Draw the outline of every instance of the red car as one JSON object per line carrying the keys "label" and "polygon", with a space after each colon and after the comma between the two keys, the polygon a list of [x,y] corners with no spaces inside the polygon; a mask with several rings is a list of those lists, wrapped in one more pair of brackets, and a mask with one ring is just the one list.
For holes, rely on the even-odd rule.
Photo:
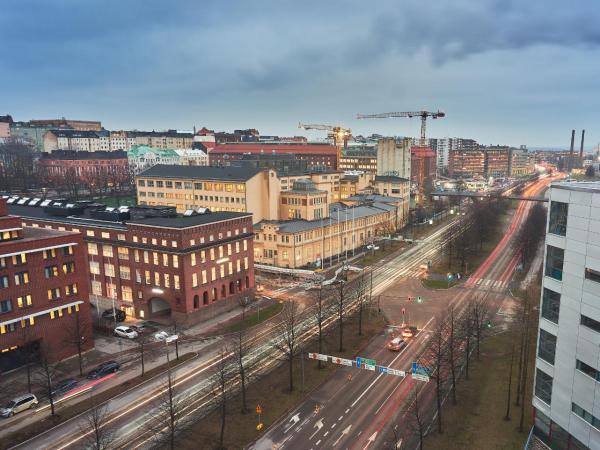
{"label": "red car", "polygon": [[388,350],[395,351],[399,351],[406,346],[406,342],[401,338],[399,337],[395,337],[388,342],[386,346]]}

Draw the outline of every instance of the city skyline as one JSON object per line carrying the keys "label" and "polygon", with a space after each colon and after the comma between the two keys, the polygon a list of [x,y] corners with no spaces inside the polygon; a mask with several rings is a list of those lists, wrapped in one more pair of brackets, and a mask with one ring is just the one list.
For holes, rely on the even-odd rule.
{"label": "city skyline", "polygon": [[418,135],[417,120],[356,120],[356,114],[425,109],[446,111],[447,117],[427,124],[430,137],[461,136],[473,138],[482,144],[501,144],[568,148],[571,129],[586,129],[586,149],[595,148],[599,140],[593,129],[598,94],[594,92],[600,37],[595,27],[600,15],[591,1],[581,2],[575,7],[555,2],[484,1],[472,6],[467,2],[446,2],[430,6],[408,2],[399,7],[392,2],[383,2],[375,9],[361,3],[300,4],[282,4],[278,2],[240,3],[204,2],[200,8],[197,3],[180,1],[167,5],[155,2],[94,3],[30,1],[26,3],[10,2],[0,18],[0,39],[8,44],[0,71],[0,82],[11,88],[4,89],[2,114],[12,114],[15,119],[64,117],[101,120],[108,129],[189,129],[204,126],[217,130],[255,127],[264,134],[322,136],[296,129],[299,122],[343,124],[358,134]]}

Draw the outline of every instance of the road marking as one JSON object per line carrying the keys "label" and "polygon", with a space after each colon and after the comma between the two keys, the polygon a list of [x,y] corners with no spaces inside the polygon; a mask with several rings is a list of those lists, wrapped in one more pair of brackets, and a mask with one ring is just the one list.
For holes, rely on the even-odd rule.
{"label": "road marking", "polygon": [[285,429],[284,430],[284,434],[285,434],[299,422],[299,414],[295,414],[289,421],[290,422],[294,422]]}
{"label": "road marking", "polygon": [[363,448],[363,450],[364,450],[373,442],[374,442],[378,433],[376,430],[369,438],[367,441],[366,445]]}
{"label": "road marking", "polygon": [[329,431],[327,431],[324,433],[324,437],[326,437],[329,433]]}
{"label": "road marking", "polygon": [[333,446],[337,445],[344,435],[348,434],[352,426],[351,424],[344,429],[338,438],[333,444]]}
{"label": "road marking", "polygon": [[346,413],[347,415],[350,410],[350,408],[349,408],[345,411],[345,415]]}
{"label": "road marking", "polygon": [[323,419],[321,418],[315,423],[314,427],[318,429],[308,438],[311,439],[320,431],[323,426]]}
{"label": "road marking", "polygon": [[375,415],[379,414],[378,413],[383,407],[389,399],[394,393],[402,383],[403,380],[404,382],[404,379],[402,379],[393,390],[386,398],[382,403],[379,408],[375,411]]}
{"label": "road marking", "polygon": [[338,420],[339,422],[343,417],[343,415],[339,417]]}
{"label": "road marking", "polygon": [[320,444],[321,440],[320,440],[316,442],[315,445],[318,446]]}
{"label": "road marking", "polygon": [[333,426],[332,424],[331,429],[333,429],[336,425],[336,423],[333,423]]}

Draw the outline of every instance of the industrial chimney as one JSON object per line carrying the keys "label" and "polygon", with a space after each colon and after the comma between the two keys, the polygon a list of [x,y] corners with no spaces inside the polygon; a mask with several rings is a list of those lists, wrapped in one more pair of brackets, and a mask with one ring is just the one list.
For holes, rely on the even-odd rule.
{"label": "industrial chimney", "polygon": [[580,157],[583,162],[584,143],[585,131],[585,129],[584,128],[582,131],[581,137],[580,152]]}
{"label": "industrial chimney", "polygon": [[568,171],[571,172],[573,168],[573,159],[574,145],[575,133],[575,129],[572,130],[569,158],[568,165]]}

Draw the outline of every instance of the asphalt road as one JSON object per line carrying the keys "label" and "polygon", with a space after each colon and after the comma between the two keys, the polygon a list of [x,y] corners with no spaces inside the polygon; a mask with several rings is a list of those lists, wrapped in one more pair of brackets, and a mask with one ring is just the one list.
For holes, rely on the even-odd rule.
{"label": "asphalt road", "polygon": [[[424,383],[413,379],[410,375],[403,378],[354,367],[342,367],[335,376],[311,394],[305,402],[269,429],[251,448],[255,450],[288,449],[377,449],[392,448],[396,439],[402,448],[416,448],[416,442],[413,430],[402,427],[407,418],[402,416],[407,406],[413,399],[410,392],[415,383]],[[511,310],[514,300],[506,293],[517,262],[513,245],[516,234],[531,207],[527,202],[521,202],[501,242],[463,287],[453,288],[445,292],[425,290],[413,280],[401,277],[424,259],[432,259],[436,250],[426,247],[388,262],[380,273],[375,294],[382,294],[382,308],[391,321],[399,323],[405,319],[402,308],[410,309],[410,323],[419,326],[420,331],[400,353],[389,352],[385,347],[387,336],[384,332],[371,342],[360,356],[376,360],[377,365],[390,367],[408,372],[412,362],[417,361],[427,345],[431,328],[437,315],[446,311],[451,304],[458,313],[465,308],[469,300],[485,298],[489,312],[498,322],[506,317],[503,310]],[[431,424],[434,418],[434,382],[430,381],[422,387],[420,396],[426,423]],[[425,295],[425,301],[417,306],[405,300],[409,293],[413,295]],[[536,192],[548,182],[544,179],[523,194]],[[442,236],[444,232],[432,237],[432,242]],[[397,425],[398,429],[394,435],[392,428]]]}

